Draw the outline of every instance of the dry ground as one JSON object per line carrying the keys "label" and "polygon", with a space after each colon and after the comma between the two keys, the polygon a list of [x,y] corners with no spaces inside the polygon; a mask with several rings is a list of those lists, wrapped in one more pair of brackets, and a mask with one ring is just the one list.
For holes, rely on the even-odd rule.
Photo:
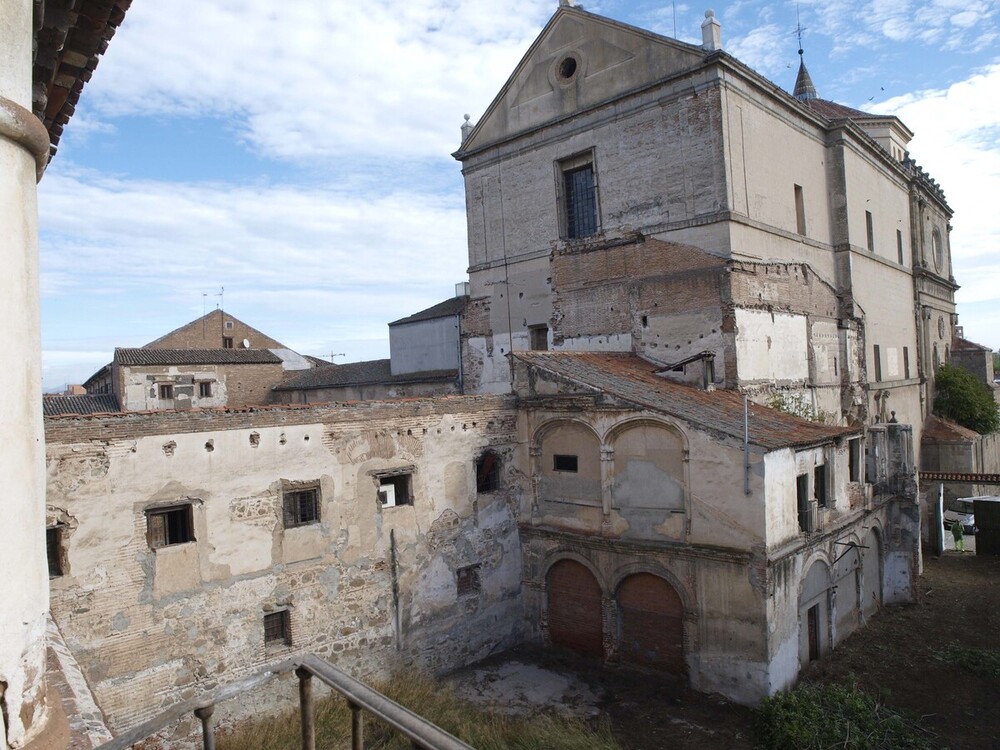
{"label": "dry ground", "polygon": [[[849,682],[879,697],[887,706],[915,718],[934,735],[933,745],[954,750],[1000,747],[1000,676],[980,676],[941,656],[950,643],[966,647],[1000,649],[1000,558],[946,552],[941,559],[927,559],[915,604],[886,608],[864,628],[803,674],[803,680],[816,683]],[[737,750],[754,747],[750,710],[717,697],[694,693],[678,681],[653,673],[606,667],[567,654],[524,648],[500,655],[454,676],[461,695],[479,695],[479,701],[524,713],[525,704],[546,704],[581,716],[610,721],[618,739],[629,750]],[[535,685],[548,684],[552,689],[528,691],[521,686],[526,681],[510,680],[511,664],[519,665],[532,676],[539,669],[558,675],[558,679],[526,680]]]}

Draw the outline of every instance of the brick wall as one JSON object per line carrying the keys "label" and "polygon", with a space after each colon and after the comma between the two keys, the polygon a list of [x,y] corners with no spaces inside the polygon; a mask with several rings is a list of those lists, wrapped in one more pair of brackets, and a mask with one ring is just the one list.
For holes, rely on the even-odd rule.
{"label": "brick wall", "polygon": [[[249,348],[258,349],[285,348],[283,344],[271,338],[260,331],[217,309],[206,316],[190,323],[146,345],[146,348],[165,349],[215,349],[224,347],[223,337],[232,338],[234,348],[242,348],[242,342],[245,338],[251,343]],[[225,327],[229,321],[233,324],[231,328]]]}

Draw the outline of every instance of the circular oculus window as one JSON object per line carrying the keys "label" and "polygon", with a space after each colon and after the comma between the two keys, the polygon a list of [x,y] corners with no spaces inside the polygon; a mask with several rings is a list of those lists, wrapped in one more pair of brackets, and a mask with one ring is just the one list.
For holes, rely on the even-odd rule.
{"label": "circular oculus window", "polygon": [[557,80],[561,83],[565,83],[573,80],[579,69],[580,62],[576,55],[567,55],[557,63],[555,70]]}

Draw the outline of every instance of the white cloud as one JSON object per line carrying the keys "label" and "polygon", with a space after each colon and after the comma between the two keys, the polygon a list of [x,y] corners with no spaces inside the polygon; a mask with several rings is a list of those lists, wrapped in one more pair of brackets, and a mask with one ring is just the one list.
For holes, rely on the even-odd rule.
{"label": "white cloud", "polygon": [[269,0],[230,0],[208,3],[199,0],[147,0],[134,4],[88,91],[88,103],[106,117],[128,114],[233,116],[238,121],[242,137],[268,157],[303,160],[365,153],[409,158],[448,153],[458,147],[463,112],[481,113],[556,6],[551,0],[521,1],[514,13],[506,4],[485,0],[400,0],[360,3],[319,1],[275,4]]}
{"label": "white cloud", "polygon": [[727,51],[751,67],[766,75],[772,76],[787,67],[789,56],[789,45],[787,35],[777,26],[772,23],[752,29],[747,35],[736,37],[726,43]]}
{"label": "white cloud", "polygon": [[[991,303],[1000,311],[1000,266],[996,249],[1000,246],[1000,226],[997,219],[996,196],[1000,195],[1000,109],[995,105],[1000,99],[1000,63],[996,63],[945,89],[918,92],[886,101],[873,108],[899,116],[917,134],[911,145],[911,154],[942,186],[955,215],[951,241],[955,277],[962,288],[957,295],[961,314],[966,306],[978,316],[983,310],[982,306],[971,307],[975,303]],[[1000,346],[1000,335],[995,327],[989,331],[989,339],[981,342],[994,347]]]}

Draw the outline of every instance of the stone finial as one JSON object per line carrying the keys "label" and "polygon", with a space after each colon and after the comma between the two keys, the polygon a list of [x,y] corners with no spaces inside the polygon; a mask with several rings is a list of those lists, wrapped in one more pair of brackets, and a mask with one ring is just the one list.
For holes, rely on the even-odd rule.
{"label": "stone finial", "polygon": [[559,7],[573,7],[574,2],[573,4],[572,0],[559,0]]}
{"label": "stone finial", "polygon": [[707,51],[716,51],[721,49],[721,25],[715,17],[714,10],[710,9],[705,11],[705,20],[702,24],[703,49]]}
{"label": "stone finial", "polygon": [[468,114],[464,114],[464,121],[461,126],[462,142],[464,143],[467,139],[473,128],[470,122],[471,116]]}

